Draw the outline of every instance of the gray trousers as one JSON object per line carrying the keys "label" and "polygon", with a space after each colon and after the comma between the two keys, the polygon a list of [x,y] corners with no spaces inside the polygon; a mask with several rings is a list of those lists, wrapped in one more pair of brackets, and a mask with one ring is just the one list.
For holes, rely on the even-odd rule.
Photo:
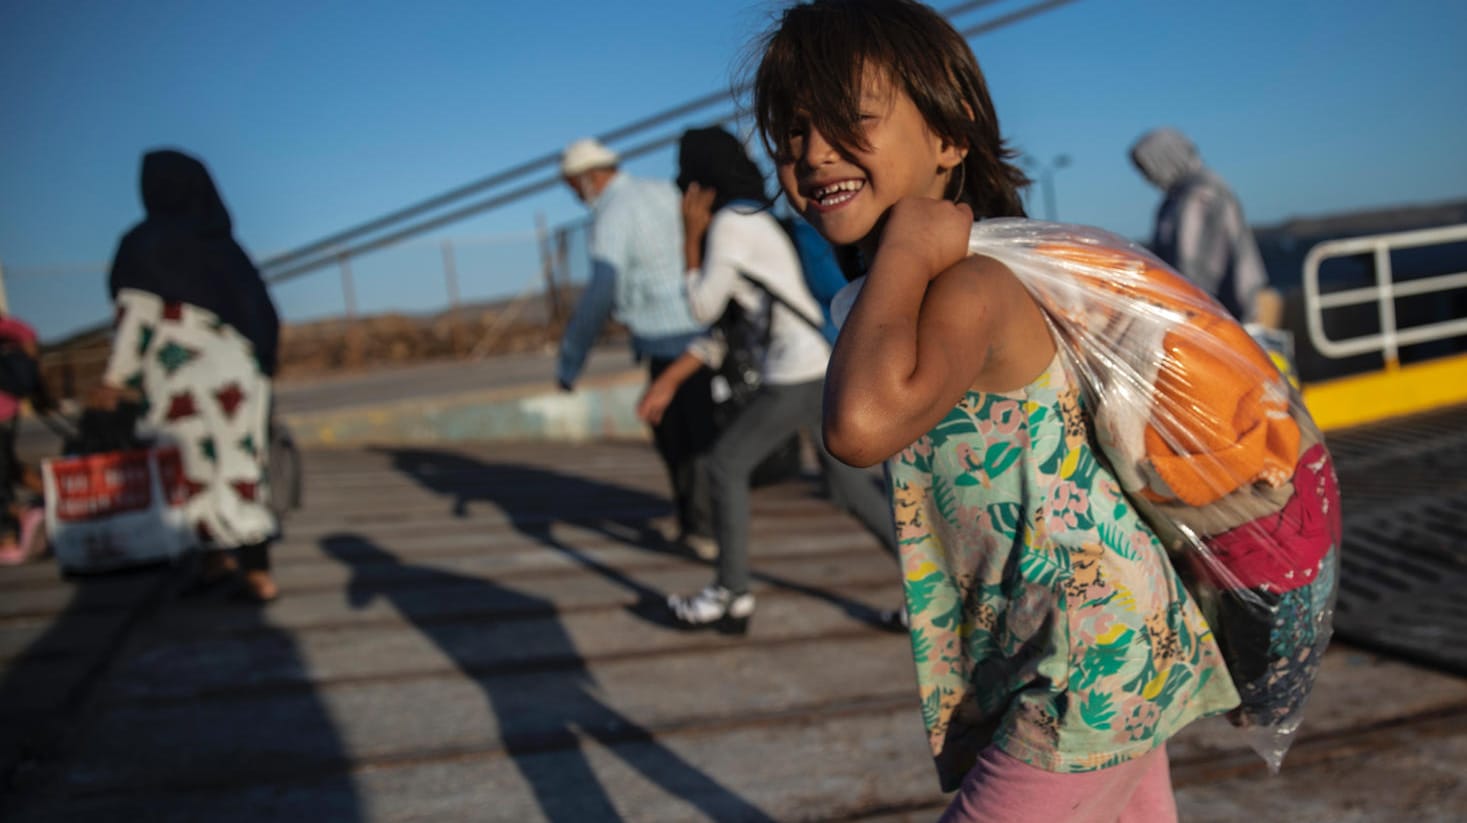
{"label": "gray trousers", "polygon": [[822,413],[822,379],[800,384],[762,387],[754,399],[720,435],[706,458],[705,471],[714,508],[713,527],[719,550],[717,583],[738,594],[749,590],[748,538],[750,515],[750,477],[756,466],[792,433],[806,428],[812,440],[833,502],[857,518],[895,558],[897,550],[890,506],[870,473],[843,464],[827,452],[819,431]]}

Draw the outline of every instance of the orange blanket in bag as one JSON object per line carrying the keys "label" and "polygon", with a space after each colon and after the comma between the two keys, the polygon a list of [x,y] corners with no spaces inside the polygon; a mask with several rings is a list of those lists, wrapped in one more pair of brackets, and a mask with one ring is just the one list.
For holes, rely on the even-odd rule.
{"label": "orange blanket in bag", "polygon": [[[1130,386],[1130,394],[1150,394],[1150,414],[1142,421],[1133,413],[1103,423],[1105,386],[1101,385],[1097,421],[1111,457],[1134,465],[1116,467],[1126,489],[1154,502],[1206,506],[1252,484],[1274,489],[1289,482],[1299,458],[1300,430],[1290,413],[1288,385],[1271,360],[1242,327],[1190,282],[1140,256],[1113,249],[1050,244],[1037,246],[1035,251],[1061,261],[1084,281],[1086,298],[1045,301],[1050,310],[1088,315],[1073,325],[1101,331],[1090,337],[1071,337],[1070,342],[1079,349],[1100,346],[1122,351],[1129,344],[1146,345],[1147,333],[1130,334],[1140,326],[1162,331],[1159,362],[1136,370],[1145,386]],[[1147,307],[1147,317],[1121,325],[1105,315],[1134,310],[1139,301]],[[1100,375],[1101,380],[1128,378]]]}

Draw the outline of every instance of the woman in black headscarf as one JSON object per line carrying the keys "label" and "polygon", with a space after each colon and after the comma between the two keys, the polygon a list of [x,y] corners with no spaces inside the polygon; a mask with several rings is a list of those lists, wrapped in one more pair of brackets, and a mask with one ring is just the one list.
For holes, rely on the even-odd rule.
{"label": "woman in black headscarf", "polygon": [[189,496],[184,508],[205,554],[200,584],[226,581],[242,570],[240,596],[265,603],[279,594],[269,570],[268,544],[277,535],[277,523],[269,508],[265,469],[271,379],[277,361],[278,317],[262,278],[232,235],[230,217],[204,164],[173,149],[148,152],[142,162],[141,190],[147,217],[122,237],[108,282],[117,313],[115,336],[102,387],[94,394],[93,405],[107,409],[126,397],[141,402],[145,423],[180,448]]}

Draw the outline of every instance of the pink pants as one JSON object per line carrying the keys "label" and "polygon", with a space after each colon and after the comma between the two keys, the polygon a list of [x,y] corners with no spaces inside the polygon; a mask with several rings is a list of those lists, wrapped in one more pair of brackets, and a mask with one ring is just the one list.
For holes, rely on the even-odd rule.
{"label": "pink pants", "polygon": [[1165,746],[1137,759],[1101,770],[1077,773],[1056,773],[1033,767],[990,746],[984,750],[938,823],[1155,823],[1176,823],[1177,815]]}

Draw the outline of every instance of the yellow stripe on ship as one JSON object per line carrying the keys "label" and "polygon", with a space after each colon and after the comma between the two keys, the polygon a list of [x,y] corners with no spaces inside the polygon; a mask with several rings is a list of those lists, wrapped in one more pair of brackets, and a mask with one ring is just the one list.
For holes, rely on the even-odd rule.
{"label": "yellow stripe on ship", "polygon": [[1385,369],[1378,372],[1351,376],[1303,386],[1303,400],[1321,430],[1339,429],[1435,409],[1467,402],[1467,354]]}

